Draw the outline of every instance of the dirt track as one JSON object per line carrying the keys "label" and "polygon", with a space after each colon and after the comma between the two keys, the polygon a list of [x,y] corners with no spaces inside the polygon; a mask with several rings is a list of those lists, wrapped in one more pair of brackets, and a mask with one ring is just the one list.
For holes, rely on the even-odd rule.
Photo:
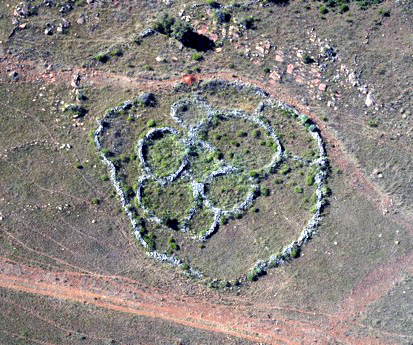
{"label": "dirt track", "polygon": [[[75,301],[113,310],[150,317],[154,317],[205,330],[227,334],[258,342],[295,344],[302,343],[311,343],[316,339],[318,343],[324,344],[333,339],[352,344],[386,344],[377,339],[371,338],[358,339],[343,335],[346,329],[359,325],[357,321],[350,321],[350,318],[363,309],[367,304],[387,291],[398,276],[393,266],[412,270],[413,255],[400,262],[391,264],[381,272],[376,272],[366,278],[364,283],[383,282],[378,289],[373,283],[370,289],[356,288],[342,306],[342,311],[336,314],[323,314],[291,309],[292,311],[313,316],[314,321],[304,322],[289,318],[270,320],[264,316],[274,309],[289,311],[289,309],[260,305],[245,306],[241,299],[231,298],[232,306],[209,301],[204,301],[191,297],[173,294],[155,289],[132,280],[119,277],[111,277],[73,272],[53,272],[24,266],[4,258],[0,258],[0,286],[8,288],[55,298]],[[246,315],[249,309],[257,311],[260,316],[252,317]],[[382,335],[395,336],[391,333]]]}

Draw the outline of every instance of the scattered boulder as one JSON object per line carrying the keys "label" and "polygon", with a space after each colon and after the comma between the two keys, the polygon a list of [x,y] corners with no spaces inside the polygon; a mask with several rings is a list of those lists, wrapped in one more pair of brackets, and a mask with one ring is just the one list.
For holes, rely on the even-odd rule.
{"label": "scattered boulder", "polygon": [[375,99],[372,93],[370,92],[368,92],[365,100],[365,105],[368,107],[370,107],[374,105],[375,103]]}
{"label": "scattered boulder", "polygon": [[59,12],[63,14],[67,13],[73,9],[72,5],[68,2],[63,4],[62,5],[59,10]]}
{"label": "scattered boulder", "polygon": [[88,110],[81,106],[79,106],[75,104],[69,104],[62,109],[63,112],[68,112],[72,114],[73,119],[76,119],[84,117],[88,112]]}
{"label": "scattered boulder", "polygon": [[18,81],[19,79],[19,73],[17,71],[13,71],[9,73],[9,76],[12,81]]}
{"label": "scattered boulder", "polygon": [[82,25],[85,21],[85,17],[84,15],[80,15],[76,22],[78,23],[76,24]]}
{"label": "scattered boulder", "polygon": [[53,26],[49,23],[47,23],[46,25],[45,32],[44,30],[45,35],[49,35],[49,36],[53,35]]}
{"label": "scattered boulder", "polygon": [[139,97],[139,100],[144,106],[149,107],[154,107],[157,105],[157,101],[155,95],[151,93],[145,92],[146,93],[142,93]]}
{"label": "scattered boulder", "polygon": [[67,19],[63,18],[62,17],[62,22],[61,24],[64,29],[66,29],[70,27],[70,23]]}

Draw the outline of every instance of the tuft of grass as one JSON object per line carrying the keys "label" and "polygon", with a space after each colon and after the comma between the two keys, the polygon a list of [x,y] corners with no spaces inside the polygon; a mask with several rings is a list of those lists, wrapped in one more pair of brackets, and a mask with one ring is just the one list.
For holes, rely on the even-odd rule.
{"label": "tuft of grass", "polygon": [[94,61],[95,60],[102,63],[107,63],[105,62],[109,61],[110,57],[105,53],[99,53],[93,56]]}
{"label": "tuft of grass", "polygon": [[292,248],[290,255],[291,258],[296,258],[300,256],[301,248],[299,246],[295,245]]}
{"label": "tuft of grass", "polygon": [[368,119],[366,122],[366,124],[370,127],[374,128],[378,127],[378,121],[375,119]]}
{"label": "tuft of grass", "polygon": [[319,9],[319,13],[323,15],[328,13],[329,11],[325,5],[321,6]]}
{"label": "tuft of grass", "polygon": [[195,61],[199,61],[203,60],[203,55],[201,53],[195,52],[197,53],[193,53],[191,57],[191,59]]}
{"label": "tuft of grass", "polygon": [[303,188],[298,186],[295,186],[294,189],[295,192],[300,194],[303,193]]}
{"label": "tuft of grass", "polygon": [[148,120],[148,121],[146,125],[148,128],[151,128],[156,126],[156,124],[155,120],[152,119]]}
{"label": "tuft of grass", "polygon": [[287,175],[290,171],[291,173],[291,168],[286,164],[283,164],[280,170],[280,173],[283,175]]}
{"label": "tuft of grass", "polygon": [[237,136],[240,137],[247,137],[248,133],[247,135],[247,132],[240,130],[239,129],[236,133]]}

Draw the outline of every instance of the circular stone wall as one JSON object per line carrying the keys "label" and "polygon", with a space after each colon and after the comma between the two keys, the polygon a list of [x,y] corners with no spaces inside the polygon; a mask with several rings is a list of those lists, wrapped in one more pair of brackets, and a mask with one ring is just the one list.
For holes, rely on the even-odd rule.
{"label": "circular stone wall", "polygon": [[[94,135],[95,142],[108,169],[122,206],[130,220],[136,239],[153,258],[181,268],[191,276],[206,279],[213,286],[227,287],[255,280],[267,271],[299,256],[303,246],[311,237],[319,223],[328,192],[326,181],[328,165],[322,137],[314,122],[282,102],[271,98],[264,90],[240,83],[215,80],[201,83],[193,88],[178,83],[171,92],[160,92],[155,107],[145,106],[137,100],[126,101],[120,106],[107,110]],[[118,132],[127,133],[119,139]]]}

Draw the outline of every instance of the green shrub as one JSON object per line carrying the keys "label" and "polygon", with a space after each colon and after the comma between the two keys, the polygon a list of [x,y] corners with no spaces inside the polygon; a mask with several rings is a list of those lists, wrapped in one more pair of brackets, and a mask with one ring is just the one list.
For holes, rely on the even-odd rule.
{"label": "green shrub", "polygon": [[155,120],[152,119],[148,120],[148,121],[146,125],[147,127],[152,128],[150,127],[155,127],[156,125],[156,124]]}
{"label": "green shrub", "polygon": [[185,261],[182,266],[182,269],[187,271],[188,270],[190,269],[189,263],[186,261]]}
{"label": "green shrub", "polygon": [[343,3],[341,5],[340,3],[339,9],[339,13],[343,14],[344,13],[348,11],[349,11],[349,6],[347,4]]}
{"label": "green shrub", "polygon": [[305,115],[300,115],[300,116],[299,118],[301,123],[303,124],[308,123],[306,122],[310,119]]}
{"label": "green shrub", "polygon": [[231,15],[228,11],[224,10],[217,10],[214,14],[214,18],[216,19],[218,23],[226,23],[230,22],[231,16]]}
{"label": "green shrub", "polygon": [[255,274],[253,273],[255,272],[250,272],[249,274],[248,272],[247,279],[248,281],[253,282],[251,281],[256,281],[258,278],[259,277]]}
{"label": "green shrub", "polygon": [[101,149],[101,153],[106,157],[108,157],[112,156],[112,153],[108,148],[104,147]]}
{"label": "green shrub", "polygon": [[322,187],[322,191],[323,195],[328,196],[332,195],[331,194],[331,189],[325,185]]}
{"label": "green shrub", "polygon": [[115,56],[119,57],[123,55],[123,53],[121,49],[119,48],[116,48],[112,49],[109,53],[109,55],[113,57]]}
{"label": "green shrub", "polygon": [[378,127],[378,121],[375,119],[369,119],[368,121],[367,119],[367,124],[369,127],[373,127],[374,128]]}
{"label": "green shrub", "polygon": [[275,178],[274,181],[275,184],[282,184],[283,182],[283,180],[279,178]]}
{"label": "green shrub", "polygon": [[184,44],[187,44],[188,34],[189,36],[192,32],[193,34],[193,29],[191,25],[186,22],[181,20],[177,20],[172,26],[171,29],[172,31],[171,36],[173,37]]}
{"label": "green shrub", "polygon": [[322,5],[324,6],[321,6],[319,9],[319,13],[323,15],[328,13],[329,12],[326,6]]}
{"label": "green shrub", "polygon": [[315,181],[315,178],[314,173],[315,172],[311,171],[307,173],[306,178],[306,184],[309,186],[313,185]]}
{"label": "green shrub", "polygon": [[306,64],[310,64],[314,62],[314,59],[308,54],[304,54],[302,58],[304,63]]}
{"label": "green shrub", "polygon": [[102,63],[106,63],[110,58],[106,53],[100,53],[96,54],[93,58],[93,59]]}
{"label": "green shrub", "polygon": [[240,282],[238,279],[234,279],[236,280],[233,280],[230,282],[232,286],[240,286],[241,283]]}
{"label": "green shrub", "polygon": [[260,191],[261,195],[265,196],[269,196],[270,194],[270,189],[266,187],[262,187]]}
{"label": "green shrub", "polygon": [[256,171],[253,170],[249,172],[249,176],[252,177],[256,178],[259,177],[259,173]]}
{"label": "green shrub", "polygon": [[99,205],[100,203],[100,199],[99,199],[95,197],[94,197],[91,202],[92,205]]}
{"label": "green shrub", "polygon": [[236,133],[237,136],[240,137],[247,137],[248,133],[247,135],[247,132],[240,130],[239,129]]}
{"label": "green shrub", "polygon": [[80,118],[85,116],[88,112],[88,110],[82,106],[80,106],[75,104],[71,104],[67,106],[66,106],[63,108],[63,112],[68,112],[72,113],[74,119],[75,118]]}
{"label": "green shrub", "polygon": [[219,3],[213,0],[205,0],[205,3],[213,8],[215,8],[219,7]]}
{"label": "green shrub", "polygon": [[153,26],[154,30],[155,30],[163,34],[170,35],[172,32],[172,27],[175,22],[175,18],[171,17],[170,15],[166,13],[162,13],[157,19],[154,24]]}
{"label": "green shrub", "polygon": [[203,55],[200,53],[196,53],[198,52],[194,53],[193,53],[191,57],[193,59],[191,60],[197,61],[201,61],[203,59]]}
{"label": "green shrub", "polygon": [[251,16],[247,16],[249,17],[244,17],[240,22],[243,27],[248,30],[248,29],[252,29],[254,27],[254,23],[255,19]]}
{"label": "green shrub", "polygon": [[100,178],[102,181],[108,181],[109,179],[110,178],[106,175],[101,175]]}
{"label": "green shrub", "polygon": [[269,74],[271,71],[272,70],[268,67],[264,67],[264,73]]}
{"label": "green shrub", "polygon": [[314,192],[310,198],[310,201],[311,205],[315,205],[317,201],[317,194],[315,193]]}
{"label": "green shrub", "polygon": [[235,64],[233,63],[229,63],[228,67],[232,69],[235,68]]}
{"label": "green shrub", "polygon": [[379,12],[380,15],[384,17],[390,17],[390,10],[380,9]]}
{"label": "green shrub", "polygon": [[280,170],[280,173],[283,175],[287,175],[291,170],[291,169],[287,164],[283,164]]}
{"label": "green shrub", "polygon": [[294,245],[291,250],[290,256],[291,258],[295,258],[299,257],[301,249],[296,245]]}
{"label": "green shrub", "polygon": [[248,281],[256,281],[260,275],[262,275],[266,273],[259,268],[255,268],[255,269],[248,273],[247,278]]}
{"label": "green shrub", "polygon": [[144,241],[146,242],[148,246],[148,250],[152,251],[155,250],[156,246],[155,242],[155,238],[156,238],[154,234],[149,232],[143,236]]}
{"label": "green shrub", "polygon": [[295,186],[294,189],[295,192],[300,194],[303,193],[303,188],[298,186]]}
{"label": "green shrub", "polygon": [[252,134],[254,138],[260,138],[261,136],[261,134],[260,130],[256,129],[254,129],[252,133]]}
{"label": "green shrub", "polygon": [[180,249],[180,247],[177,243],[175,239],[171,236],[170,238],[169,236],[168,243],[168,249],[170,249],[170,251],[176,251]]}

